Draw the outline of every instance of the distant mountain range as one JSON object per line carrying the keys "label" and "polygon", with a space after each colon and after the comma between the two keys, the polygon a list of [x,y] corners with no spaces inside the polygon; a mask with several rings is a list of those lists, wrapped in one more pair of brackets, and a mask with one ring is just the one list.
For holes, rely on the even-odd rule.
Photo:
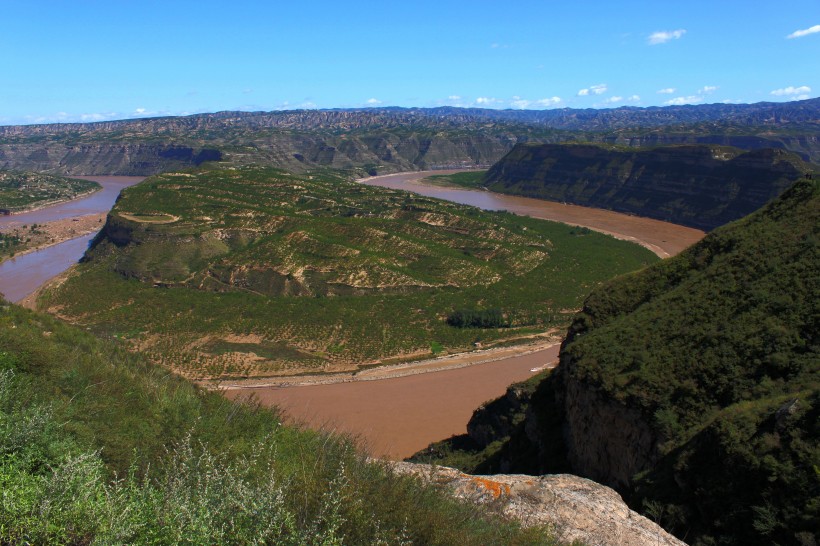
{"label": "distant mountain range", "polygon": [[351,174],[378,173],[448,167],[489,166],[521,142],[601,142],[634,147],[669,144],[724,144],[744,149],[779,148],[796,152],[805,160],[820,162],[820,98],[784,103],[724,104],[605,109],[503,110],[454,108],[385,108],[248,112],[222,112],[180,116],[87,123],[8,126],[0,127],[0,167],[71,174],[152,174],[216,159],[238,164],[260,163],[301,170],[323,167],[349,170]]}
{"label": "distant mountain range", "polygon": [[84,123],[0,126],[0,136],[58,135],[68,133],[84,133],[138,130],[171,131],[229,129],[240,127],[251,129],[272,128],[336,130],[346,131],[370,128],[421,127],[449,127],[491,122],[534,125],[571,131],[607,131],[622,128],[642,128],[710,122],[723,122],[746,126],[781,126],[785,124],[820,123],[820,98],[782,103],[765,102],[750,104],[716,104],[651,107],[624,107],[609,109],[595,109],[505,110],[455,107],[417,108],[388,107],[382,108],[299,110],[259,112],[225,111],[174,117],[164,117]]}

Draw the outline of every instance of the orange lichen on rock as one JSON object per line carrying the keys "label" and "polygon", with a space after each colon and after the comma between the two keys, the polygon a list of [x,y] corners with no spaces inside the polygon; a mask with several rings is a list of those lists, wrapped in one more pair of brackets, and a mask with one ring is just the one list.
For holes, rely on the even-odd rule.
{"label": "orange lichen on rock", "polygon": [[494,499],[498,499],[503,495],[510,496],[510,486],[506,484],[501,483],[482,477],[473,476],[471,479],[472,483],[477,487],[482,489],[490,493]]}

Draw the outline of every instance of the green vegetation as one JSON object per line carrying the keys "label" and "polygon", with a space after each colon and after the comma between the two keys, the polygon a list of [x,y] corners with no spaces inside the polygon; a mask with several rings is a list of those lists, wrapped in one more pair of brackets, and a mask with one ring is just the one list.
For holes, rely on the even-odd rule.
{"label": "green vegetation", "polygon": [[[582,466],[600,482],[618,481],[610,469],[632,465],[636,473],[622,489],[627,501],[688,542],[699,545],[768,543],[785,544],[814,544],[820,519],[820,230],[820,182],[803,179],[758,213],[719,229],[683,253],[637,273],[623,276],[592,292],[571,327],[558,369],[515,405],[499,399],[473,415],[469,439],[457,438],[417,455],[415,459],[457,463],[469,470],[480,468],[518,472],[558,472]],[[624,429],[585,431],[582,425],[571,431],[574,451],[564,442],[572,425],[601,418],[601,414],[623,414]],[[596,465],[578,453],[608,453],[607,461]],[[494,424],[489,432],[480,434],[482,423]],[[496,426],[521,420],[527,418],[517,426]]]}
{"label": "green vegetation", "polygon": [[[647,249],[598,234],[574,238],[568,226],[502,213],[492,213],[400,192],[363,186],[323,173],[299,176],[272,169],[244,168],[158,175],[124,191],[88,257],[71,279],[41,298],[42,307],[60,306],[60,314],[106,337],[137,330],[131,341],[167,366],[190,377],[228,377],[342,369],[381,359],[471,349],[478,327],[484,343],[494,343],[565,325],[588,291],[609,278],[657,260]],[[447,316],[466,309],[496,309],[503,315],[505,329],[492,322],[465,328],[448,325]]]}
{"label": "green vegetation", "polygon": [[0,232],[0,258],[7,256],[13,256],[22,246],[26,242],[16,233],[4,233]]}
{"label": "green vegetation", "polygon": [[752,213],[785,190],[794,180],[816,169],[795,154],[778,149],[761,149],[745,152],[735,148],[713,145],[659,146],[641,149],[587,144],[519,144],[489,170],[480,185],[497,192],[614,210],[709,230]]}
{"label": "green vegetation", "polygon": [[488,513],[454,501],[433,488],[421,486],[414,478],[396,476],[380,465],[366,463],[349,440],[281,425],[277,414],[250,402],[234,404],[215,393],[205,392],[149,363],[142,357],[47,316],[4,304],[0,311],[0,543],[11,544],[363,544],[552,544],[544,529],[523,530]]}
{"label": "green vegetation", "polygon": [[470,310],[459,309],[450,314],[447,318],[447,324],[459,328],[506,328],[510,326],[509,322],[504,316],[500,309]]}
{"label": "green vegetation", "polygon": [[12,257],[19,252],[35,246],[47,236],[47,232],[38,224],[32,224],[10,229],[5,232],[0,232],[0,262],[7,258]]}
{"label": "green vegetation", "polygon": [[469,472],[556,473],[577,470],[580,464],[566,442],[570,407],[576,422],[622,412],[629,430],[573,431],[576,451],[609,454],[599,466],[583,465],[600,482],[614,481],[608,469],[643,461],[622,493],[630,504],[691,544],[815,544],[820,516],[820,212],[820,182],[803,179],[763,210],[718,230],[677,257],[614,280],[593,292],[572,324],[558,371],[509,388],[507,395],[484,405],[472,415],[467,434],[440,442],[415,455],[412,460],[454,466]]}
{"label": "green vegetation", "polygon": [[16,212],[74,198],[78,195],[98,190],[102,187],[95,182],[52,175],[47,174],[0,170],[0,211]]}
{"label": "green vegetation", "polygon": [[484,186],[484,180],[487,170],[471,170],[473,171],[462,172],[443,175],[431,175],[423,181],[431,184],[450,185],[464,187],[472,189],[481,188]]}
{"label": "green vegetation", "polygon": [[717,231],[677,257],[612,282],[591,295],[570,330],[570,340],[562,354],[562,367],[569,381],[580,382],[623,405],[639,409],[656,438],[658,462],[634,477],[632,502],[662,509],[667,527],[707,545],[713,542],[746,544],[764,539],[779,543],[797,543],[816,532],[820,514],[820,297],[820,183],[801,179],[779,199],[757,213]]}

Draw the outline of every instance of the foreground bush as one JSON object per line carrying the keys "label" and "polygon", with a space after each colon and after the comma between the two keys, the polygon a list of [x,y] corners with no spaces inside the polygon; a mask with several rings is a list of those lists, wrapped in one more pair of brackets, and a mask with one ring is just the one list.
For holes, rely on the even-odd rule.
{"label": "foreground bush", "polygon": [[541,544],[549,539],[543,529],[522,531],[515,525],[456,502],[441,493],[364,460],[351,441],[282,425],[276,414],[253,403],[233,404],[216,394],[205,392],[148,364],[138,357],[53,319],[6,304],[0,312],[0,544],[513,544]]}

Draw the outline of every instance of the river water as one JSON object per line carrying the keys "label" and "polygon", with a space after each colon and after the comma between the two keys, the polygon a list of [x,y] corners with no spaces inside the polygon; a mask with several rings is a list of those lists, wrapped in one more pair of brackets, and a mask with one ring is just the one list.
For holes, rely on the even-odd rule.
{"label": "river water", "polygon": [[661,257],[673,256],[698,241],[706,234],[702,231],[662,221],[605,210],[559,203],[530,198],[507,195],[480,190],[446,187],[422,183],[421,180],[433,174],[448,174],[462,171],[427,171],[380,176],[361,180],[365,184],[409,191],[422,195],[478,207],[487,210],[505,210],[516,214],[581,226],[612,235],[620,239],[629,240],[645,246]]}
{"label": "river water", "polygon": [[[402,458],[436,440],[465,432],[465,425],[473,410],[482,402],[502,395],[509,384],[529,378],[535,370],[556,359],[558,347],[554,347],[529,354],[463,368],[394,379],[291,388],[269,387],[228,391],[227,395],[233,399],[253,392],[263,404],[279,405],[294,419],[308,424],[358,435],[373,454],[395,458]],[[640,243],[662,256],[674,255],[704,236],[703,232],[673,224],[606,211],[475,190],[449,188],[420,183],[425,176],[457,171],[439,171],[432,173],[405,173],[365,179],[362,183],[399,189],[491,210],[501,210],[583,226]],[[50,279],[69,267],[81,257],[93,235],[87,235],[0,264],[0,290],[10,301],[19,301]],[[11,223],[28,224],[109,211],[122,188],[138,183],[142,178],[122,177],[94,177],[105,189],[84,199],[20,215],[0,218],[0,224]]]}
{"label": "river water", "polygon": [[[89,234],[7,260],[0,265],[0,292],[8,301],[19,302],[50,279],[66,270],[81,258],[95,234]],[[25,213],[6,216],[0,216],[0,227],[18,226],[45,223],[51,221],[107,212],[111,209],[122,189],[142,181],[145,177],[95,176],[82,178],[95,181],[102,185],[102,189],[84,198]]]}

